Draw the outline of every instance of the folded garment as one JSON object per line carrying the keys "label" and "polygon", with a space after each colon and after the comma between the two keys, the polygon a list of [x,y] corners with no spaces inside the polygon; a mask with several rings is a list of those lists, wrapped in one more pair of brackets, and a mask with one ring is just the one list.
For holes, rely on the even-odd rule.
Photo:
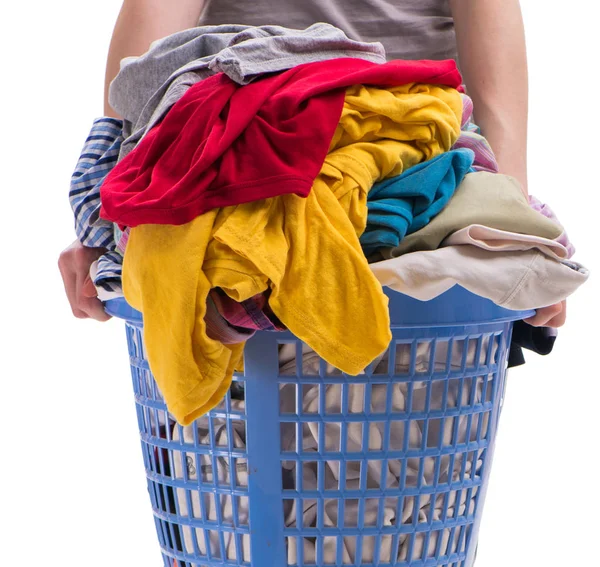
{"label": "folded garment", "polygon": [[498,173],[499,169],[494,153],[488,141],[481,135],[480,128],[472,121],[473,115],[473,103],[470,97],[462,92],[463,108],[463,113],[461,125],[461,134],[452,149],[471,149],[474,153],[474,162],[472,167],[474,171],[484,171],[492,173]]}
{"label": "folded garment", "polygon": [[375,184],[369,192],[367,200],[368,208],[367,228],[359,240],[367,257],[380,247],[396,247],[405,236],[422,228],[445,207],[473,163],[474,155],[471,150],[462,149],[446,152],[434,158],[407,169],[402,175]]}
{"label": "folded garment", "polygon": [[249,299],[239,302],[233,300],[220,288],[210,290],[209,298],[222,318],[231,326],[241,330],[254,331],[260,330],[275,331],[283,331],[287,330],[286,328],[271,310],[268,301],[270,294],[270,290],[254,296]]}
{"label": "folded garment", "polygon": [[121,61],[121,70],[110,85],[109,98],[110,104],[125,120],[125,139],[122,158],[142,135],[162,119],[169,108],[192,84],[221,71],[240,84],[245,84],[264,74],[286,70],[305,63],[345,57],[362,59],[378,63],[385,63],[385,52],[381,43],[365,43],[349,39],[343,31],[327,23],[317,23],[303,30],[274,26],[221,25],[196,27],[173,34],[152,43],[148,52],[139,57],[127,57]]}
{"label": "folded garment", "polygon": [[[358,237],[367,223],[367,194],[374,182],[401,173],[403,169],[449,149],[459,132],[460,107],[447,104],[461,100],[454,89],[411,84],[386,90],[358,85],[350,88],[328,155],[306,199],[290,194],[210,211],[183,225],[144,224],[131,229],[123,266],[123,282],[126,301],[144,314],[144,331],[149,363],[171,413],[184,425],[215,406],[231,383],[232,369],[239,364],[241,353],[237,345],[224,345],[207,337],[204,322],[207,296],[211,288],[221,288],[229,297],[240,302],[271,289],[270,307],[282,324],[332,364],[350,374],[357,374],[386,349],[391,338],[387,301],[362,252]],[[421,122],[433,125],[412,131],[411,121],[419,115]]]}
{"label": "folded garment", "polygon": [[[443,241],[443,246],[466,244],[471,244],[483,249],[491,251],[518,251],[536,248],[548,256],[558,260],[567,259],[572,256],[573,249],[569,242],[561,239],[551,240],[539,237],[494,229],[480,225],[471,225],[454,233]],[[551,353],[558,335],[558,330],[550,327],[534,327],[522,321],[518,321],[514,324],[508,360],[509,368],[525,364],[523,349],[531,350],[537,354],[547,355]],[[561,242],[566,242],[566,246]]]}
{"label": "folded garment", "polygon": [[[473,121],[473,103],[470,97],[466,93],[461,93],[463,104],[463,114],[461,124],[461,134],[452,149],[465,148],[470,149],[474,152],[475,156],[474,162],[472,168],[475,171],[484,171],[492,173],[499,173],[498,165],[492,149],[488,142],[481,134],[480,129]],[[528,195],[529,203],[532,208],[558,224],[562,224],[549,206],[541,202],[534,195]],[[556,240],[568,250],[568,257],[571,258],[575,252],[575,248],[569,240],[567,233],[563,232]]]}
{"label": "folded garment", "polygon": [[442,246],[466,244],[472,244],[480,248],[491,251],[520,251],[535,248],[547,255],[558,260],[569,259],[569,252],[563,245],[556,241],[541,237],[500,230],[481,225],[471,225],[454,233],[443,241]]}
{"label": "folded garment", "polygon": [[373,272],[382,285],[420,300],[427,301],[441,294],[457,284],[474,293],[508,309],[519,310],[535,309],[555,304],[567,298],[588,279],[589,273],[582,265],[567,260],[559,261],[534,248],[529,250],[504,252],[486,250],[469,244],[445,247],[434,250],[409,253],[370,265]]}
{"label": "folded garment", "polygon": [[[421,158],[414,163],[428,159],[452,145],[458,136],[462,105],[459,93],[453,87],[460,86],[460,75],[453,61],[395,61],[380,65],[357,59],[340,59],[307,64],[241,87],[221,73],[191,87],[156,128],[151,131],[133,152],[115,166],[101,187],[102,216],[121,225],[134,226],[141,224],[183,224],[211,209],[264,199],[286,193],[304,196],[308,193],[331,144],[338,145],[332,138],[344,107],[345,88],[362,83],[389,86],[402,86],[413,81],[449,85],[445,87],[434,87],[406,92],[406,107],[396,107],[403,120],[403,133],[407,140],[424,140],[425,152],[415,149]],[[439,128],[435,134],[429,131],[435,125]]]}
{"label": "folded garment", "polygon": [[531,208],[518,183],[514,178],[500,174],[493,174],[485,172],[468,173],[445,208],[423,228],[407,236],[394,248],[380,249],[379,254],[385,258],[392,258],[411,252],[423,250],[434,250],[439,248],[444,239],[459,230],[473,224],[478,224],[497,229],[543,237],[552,240],[558,237],[563,231],[562,227],[553,222]]}

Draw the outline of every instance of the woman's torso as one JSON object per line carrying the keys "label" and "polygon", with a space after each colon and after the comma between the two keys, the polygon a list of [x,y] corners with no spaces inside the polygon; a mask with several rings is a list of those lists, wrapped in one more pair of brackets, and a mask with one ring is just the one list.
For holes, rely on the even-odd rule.
{"label": "woman's torso", "polygon": [[201,25],[235,24],[256,25],[279,25],[291,28],[303,29],[317,22],[329,23],[341,29],[352,39],[364,41],[380,41],[384,46],[388,59],[457,59],[453,20],[447,0],[214,0],[206,0],[206,5],[200,20]]}

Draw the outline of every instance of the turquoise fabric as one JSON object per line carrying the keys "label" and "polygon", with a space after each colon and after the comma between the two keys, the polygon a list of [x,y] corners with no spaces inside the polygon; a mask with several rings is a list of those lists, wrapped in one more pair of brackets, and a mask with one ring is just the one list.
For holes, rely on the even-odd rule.
{"label": "turquoise fabric", "polygon": [[461,148],[444,153],[430,160],[421,163],[407,170],[401,175],[376,184],[372,188],[368,195],[368,215],[366,229],[360,239],[363,250],[367,256],[384,247],[395,247],[407,235],[424,227],[446,206],[456,189],[470,169],[474,159],[473,150]]}

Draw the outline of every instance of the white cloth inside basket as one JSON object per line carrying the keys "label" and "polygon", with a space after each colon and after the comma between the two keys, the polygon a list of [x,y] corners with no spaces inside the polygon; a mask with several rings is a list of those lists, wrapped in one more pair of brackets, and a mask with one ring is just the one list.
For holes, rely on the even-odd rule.
{"label": "white cloth inside basket", "polygon": [[[491,400],[491,376],[484,373],[471,379],[420,381],[416,375],[411,381],[376,384],[345,384],[349,413],[365,413],[366,386],[370,388],[370,413],[385,413],[389,395],[393,412],[419,412],[468,406]],[[229,431],[233,447],[245,449],[245,422],[232,420],[228,432],[226,419],[212,418],[212,433],[207,416],[186,427],[174,425],[173,440],[188,443],[192,451],[173,451],[173,478],[197,482],[199,466],[203,483],[212,484],[215,467],[219,486],[247,486],[248,476],[246,459],[236,459],[233,481],[231,459],[192,453],[194,444],[209,446],[212,434],[215,445],[229,447]],[[364,527],[420,524],[473,514],[478,487],[468,490],[443,490],[437,494],[403,498],[365,499],[364,504]],[[439,486],[476,477],[482,464],[481,451],[463,451],[455,457],[448,455],[407,459],[405,473],[398,459],[365,461],[366,489],[381,489],[382,467],[386,467],[385,489],[399,488],[403,476],[406,488],[432,485],[436,478]],[[477,340],[437,343],[433,359],[430,342],[419,343],[413,353],[410,343],[396,345],[395,374],[446,372],[479,367],[496,358],[497,338],[485,336],[480,339],[478,360]],[[387,449],[394,450],[460,445],[486,437],[489,412],[479,413],[429,421],[426,434],[423,420],[413,420],[406,433],[403,421],[391,421]],[[205,556],[209,547],[213,558],[250,561],[250,537],[227,531],[220,533],[216,526],[219,505],[221,522],[233,526],[234,513],[231,495],[202,493],[205,519],[214,524],[207,529],[182,526],[183,542],[186,554]],[[389,562],[432,558],[459,552],[459,529],[445,528],[427,536],[426,532],[399,535],[398,557],[392,557],[395,551],[393,535],[362,537],[361,562]],[[385,425],[383,421],[368,425],[368,440],[363,440],[363,424],[355,422],[345,425],[347,451],[382,451],[385,443]],[[303,386],[303,413],[319,415],[320,391],[324,393],[326,414],[341,413],[342,384]],[[324,490],[361,490],[361,462],[350,457],[345,463],[345,487],[340,487],[340,461],[328,461],[324,468]],[[359,499],[345,500],[343,518],[338,518],[338,500],[327,498],[323,508],[323,527],[355,526],[359,511]],[[336,564],[338,544],[342,546],[342,563],[353,565],[357,559],[357,537],[323,537],[322,561]],[[300,518],[304,527],[316,527],[317,513],[316,500],[287,500],[291,504],[284,510],[286,527],[294,527]],[[203,517],[199,491],[175,488],[178,514],[197,519]],[[316,563],[317,547],[316,539],[289,537],[288,542],[288,564],[298,564],[298,545],[302,545],[303,563]],[[302,453],[319,451],[319,419],[303,425],[301,442]],[[327,423],[322,451],[339,451],[342,431],[341,421]],[[296,373],[296,344],[280,346],[280,374]],[[302,375],[318,375],[321,362],[317,354],[305,347],[302,351]],[[295,413],[296,383],[281,385],[281,412]],[[316,462],[302,465],[303,491],[318,491],[317,466]],[[296,425],[292,423],[282,427],[282,451],[296,451]],[[237,523],[248,525],[248,501],[237,499]],[[284,488],[293,488],[296,463],[291,461],[283,472]],[[390,368],[387,353],[379,362],[373,373],[387,374]],[[244,412],[244,400],[232,400],[232,410]],[[326,375],[340,375],[336,368],[326,367]],[[415,359],[414,369],[410,367],[411,353]],[[190,563],[190,567],[202,567],[204,563]],[[225,557],[221,557],[221,536]]]}

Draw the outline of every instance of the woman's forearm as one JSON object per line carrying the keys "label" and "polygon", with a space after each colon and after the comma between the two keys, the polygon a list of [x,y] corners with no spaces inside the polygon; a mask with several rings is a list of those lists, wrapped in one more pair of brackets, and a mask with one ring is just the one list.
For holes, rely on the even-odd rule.
{"label": "woman's forearm", "polygon": [[456,31],[460,66],[468,92],[473,100],[475,111],[475,119],[495,152],[501,172],[515,177],[527,193],[527,128],[528,106],[528,79],[524,29],[519,0],[450,0]]}
{"label": "woman's forearm", "polygon": [[197,25],[204,5],[204,0],[177,0],[177,2],[169,2],[165,0],[124,0],[123,4],[115,25],[108,54],[105,78],[104,103],[104,112],[106,116],[118,117],[117,113],[110,107],[108,100],[108,92],[110,84],[119,71],[121,59],[128,56],[137,56],[148,50],[150,44],[154,41],[168,35]]}

